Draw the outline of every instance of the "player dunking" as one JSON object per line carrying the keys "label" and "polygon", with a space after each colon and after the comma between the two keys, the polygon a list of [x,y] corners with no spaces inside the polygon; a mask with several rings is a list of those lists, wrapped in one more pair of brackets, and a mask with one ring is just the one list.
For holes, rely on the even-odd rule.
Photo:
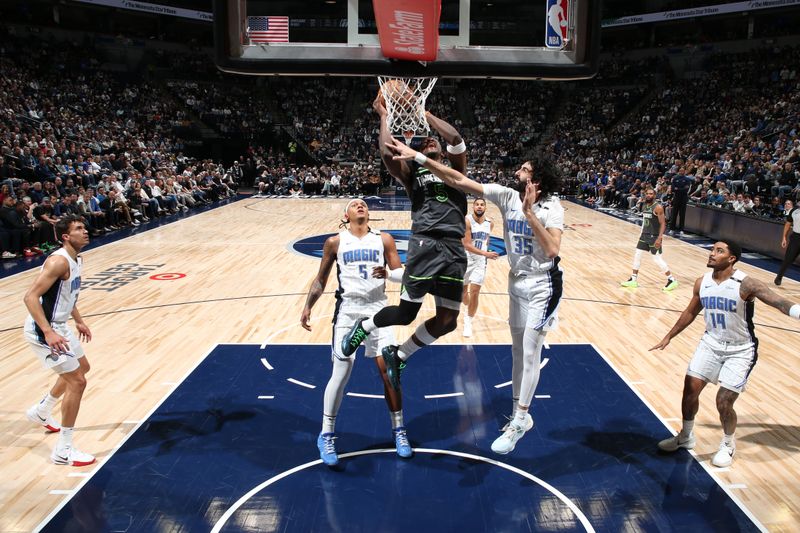
{"label": "player dunking", "polygon": [[[334,442],[336,417],[354,364],[354,357],[345,356],[341,351],[341,341],[356,320],[363,316],[364,312],[377,311],[387,304],[384,277],[399,282],[402,277],[402,267],[393,237],[386,233],[372,232],[369,227],[369,214],[367,205],[361,198],[349,201],[345,209],[345,221],[349,223],[349,228],[327,239],[324,245],[320,268],[311,285],[301,317],[301,326],[310,331],[311,310],[324,291],[332,266],[336,263],[339,286],[336,292],[336,311],[333,319],[332,374],[325,391],[324,398],[322,429],[317,441],[320,457],[327,466],[339,464]],[[377,355],[380,345],[394,343],[392,328],[383,328],[366,342],[366,356],[375,360],[384,383],[384,393],[390,412],[397,453],[402,457],[410,457],[412,452],[403,422],[401,393],[391,388],[383,360]]]}
{"label": "player dunking", "polygon": [[[86,383],[86,375],[90,366],[80,343],[66,323],[69,317],[73,317],[81,341],[90,341],[92,336],[76,306],[81,284],[81,270],[82,260],[79,254],[89,241],[89,234],[81,217],[69,214],[55,224],[56,234],[62,239],[63,247],[55,252],[46,260],[33,284],[25,295],[24,302],[29,312],[24,328],[25,338],[45,367],[59,375],[56,383],[40,402],[27,410],[28,419],[43,426],[51,432],[60,432],[59,440],[49,457],[56,465],[86,466],[95,462],[95,457],[79,450],[73,444],[73,431]],[[52,409],[63,394],[63,399],[61,407],[62,423],[60,427],[51,416]]]}
{"label": "player dunking", "polygon": [[[413,162],[395,160],[386,145],[392,139],[387,122],[387,111],[379,94],[372,105],[380,117],[380,141],[382,158],[392,176],[405,186],[412,203],[412,229],[399,305],[385,307],[372,317],[358,321],[343,341],[342,350],[345,355],[352,354],[365,338],[376,329],[393,325],[408,325],[416,318],[425,295],[429,293],[435,296],[436,314],[418,327],[413,335],[400,346],[387,346],[382,351],[392,385],[399,390],[401,373],[407,359],[420,348],[430,344],[456,328],[462,295],[463,281],[467,261],[462,240],[465,232],[465,218],[467,211],[466,194],[449,186],[423,166]],[[466,146],[458,132],[449,124],[427,112],[427,121],[447,142],[447,158],[455,170],[462,171],[466,168]],[[421,151],[433,160],[442,160],[441,144],[432,136],[422,141]]]}
{"label": "player dunking", "polygon": [[721,384],[715,400],[723,428],[723,437],[718,451],[712,459],[712,464],[718,467],[730,466],[736,449],[734,434],[737,424],[737,415],[733,407],[736,400],[744,390],[751,372],[758,359],[758,342],[754,332],[754,299],[758,299],[794,318],[800,318],[800,304],[795,304],[769,290],[765,284],[734,268],[742,253],[738,245],[729,241],[718,241],[713,246],[707,264],[712,270],[696,280],[691,301],[662,341],[649,350],[663,350],[671,340],[691,324],[700,312],[704,311],[705,331],[686,372],[682,401],[682,428],[677,435],[658,443],[660,450],[672,452],[682,448],[692,449],[695,445],[693,430],[695,416],[699,409],[699,396],[708,382]]}
{"label": "player dunking", "polygon": [[559,266],[559,253],[563,228],[563,209],[558,199],[553,195],[558,189],[560,181],[557,171],[550,163],[543,160],[525,161],[516,173],[517,189],[491,184],[483,185],[470,179],[463,174],[421,154],[392,138],[387,145],[398,160],[413,160],[431,171],[451,187],[485,198],[498,206],[504,219],[504,237],[511,269],[509,275],[509,322],[512,340],[512,385],[514,409],[510,422],[503,429],[503,434],[492,443],[492,451],[505,455],[513,450],[517,442],[534,424],[529,410],[539,378],[541,353],[546,332],[556,325],[557,311],[562,295],[562,272]]}
{"label": "player dunking", "polygon": [[491,232],[494,226],[493,222],[485,217],[486,201],[482,198],[476,198],[473,202],[473,213],[466,216],[466,231],[463,241],[467,256],[467,267],[464,279],[464,285],[462,301],[467,307],[467,313],[464,317],[464,327],[463,336],[469,338],[472,334],[472,320],[477,311],[480,290],[485,277],[487,266],[487,258],[493,260],[497,258],[498,254],[488,249]]}
{"label": "player dunking", "polygon": [[662,243],[666,225],[665,215],[663,207],[655,198],[655,190],[647,187],[642,205],[642,231],[638,241],[634,258],[632,276],[626,281],[621,283],[622,287],[638,288],[638,274],[641,263],[642,252],[649,251],[652,255],[653,259],[667,277],[666,285],[661,290],[666,291],[671,291],[678,287],[678,282],[672,274],[667,264],[662,257]]}

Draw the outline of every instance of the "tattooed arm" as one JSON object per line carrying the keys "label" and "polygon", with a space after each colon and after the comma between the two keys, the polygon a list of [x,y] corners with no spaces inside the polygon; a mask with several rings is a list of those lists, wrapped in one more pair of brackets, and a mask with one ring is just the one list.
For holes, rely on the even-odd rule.
{"label": "tattooed arm", "polygon": [[747,276],[742,282],[740,292],[742,299],[751,301],[754,297],[767,304],[781,311],[783,313],[798,318],[795,314],[800,306],[788,299],[781,296],[769,289],[765,283],[756,279],[751,276]]}
{"label": "tattooed arm", "polygon": [[308,293],[307,298],[301,317],[301,324],[304,329],[311,331],[309,323],[312,308],[323,293],[332,267],[335,262],[339,244],[339,235],[334,235],[325,241],[323,249],[323,254],[319,270],[312,282]]}

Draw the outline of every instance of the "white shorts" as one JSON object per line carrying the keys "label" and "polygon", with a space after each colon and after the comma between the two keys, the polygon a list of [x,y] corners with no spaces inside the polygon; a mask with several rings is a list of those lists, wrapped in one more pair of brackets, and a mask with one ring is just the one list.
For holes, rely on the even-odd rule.
{"label": "white shorts", "polygon": [[539,331],[548,331],[554,329],[557,325],[557,313],[563,292],[562,277],[562,271],[557,267],[548,271],[519,276],[509,273],[509,325],[513,328],[529,328]]}
{"label": "white shorts", "polygon": [[757,360],[757,352],[754,343],[742,344],[720,344],[703,336],[687,369],[687,374],[713,384],[718,384],[725,388],[738,393],[744,392],[748,378]]}
{"label": "white shorts", "polygon": [[[366,316],[372,315],[380,309],[380,307],[370,312],[369,310],[361,310],[357,312],[341,312],[337,314],[333,327],[333,333],[332,356],[342,360],[347,359],[347,357],[343,355],[341,346],[343,338],[350,330],[356,321]],[[386,346],[396,344],[393,327],[387,327],[383,328],[379,328],[371,333],[366,339],[363,344],[365,348],[365,356],[369,358],[375,358],[380,354],[380,350]]]}
{"label": "white shorts", "polygon": [[473,259],[472,256],[468,255],[468,259],[467,268],[464,277],[464,284],[465,288],[468,284],[481,285],[485,278],[487,266],[486,258],[482,257]]}
{"label": "white shorts", "polygon": [[78,360],[85,355],[85,353],[80,342],[69,327],[64,323],[51,323],[54,331],[65,338],[69,347],[69,351],[56,353],[42,340],[41,341],[35,329],[32,321],[26,323],[24,334],[25,338],[44,367],[53,371],[58,374],[71,372],[79,368],[80,364]]}

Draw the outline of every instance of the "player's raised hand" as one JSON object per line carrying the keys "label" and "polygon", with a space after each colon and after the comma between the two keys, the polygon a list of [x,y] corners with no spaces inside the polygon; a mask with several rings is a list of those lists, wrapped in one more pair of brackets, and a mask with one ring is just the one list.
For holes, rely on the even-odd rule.
{"label": "player's raised hand", "polygon": [[393,154],[393,160],[412,160],[417,155],[417,151],[411,148],[404,143],[394,138],[385,143],[385,144]]}
{"label": "player's raised hand", "polygon": [[526,212],[530,210],[533,204],[535,204],[539,197],[540,193],[538,183],[531,180],[529,180],[526,185],[525,194],[523,201],[523,211]]}
{"label": "player's raised hand", "polygon": [[378,94],[372,103],[373,110],[380,116],[386,115],[388,113],[385,105],[385,101],[380,91],[379,90]]}

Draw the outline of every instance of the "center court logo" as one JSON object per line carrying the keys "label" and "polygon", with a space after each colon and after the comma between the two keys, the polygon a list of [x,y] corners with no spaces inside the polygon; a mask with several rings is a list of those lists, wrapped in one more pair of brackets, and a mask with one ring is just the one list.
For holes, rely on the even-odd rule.
{"label": "center court logo", "polygon": [[[295,241],[290,244],[290,250],[297,253],[321,259],[322,255],[324,242],[336,233],[329,233],[305,238]],[[395,239],[400,259],[403,264],[406,260],[406,253],[408,249],[408,244],[411,234],[411,230],[381,230],[391,235]],[[490,236],[489,250],[497,253],[501,256],[507,255],[504,240],[498,237]]]}

